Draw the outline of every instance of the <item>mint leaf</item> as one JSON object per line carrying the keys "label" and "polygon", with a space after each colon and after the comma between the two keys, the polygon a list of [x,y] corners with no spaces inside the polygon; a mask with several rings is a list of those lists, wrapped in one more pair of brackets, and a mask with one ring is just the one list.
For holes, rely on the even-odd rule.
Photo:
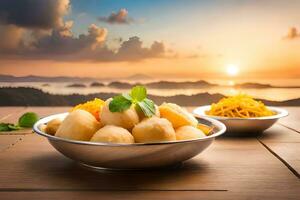
{"label": "mint leaf", "polygon": [[0,123],[0,132],[3,131],[10,131],[9,126],[8,125],[10,124],[6,123]]}
{"label": "mint leaf", "polygon": [[36,121],[38,121],[39,118],[37,114],[33,112],[26,112],[28,113],[24,113],[20,118],[19,117],[18,124],[6,123],[0,123],[0,132],[7,131],[11,131],[18,130],[22,129],[22,127],[32,128],[32,127]]}
{"label": "mint leaf", "polygon": [[11,131],[14,130],[19,130],[22,128],[20,126],[12,124],[9,124],[8,126]]}
{"label": "mint leaf", "polygon": [[131,96],[134,102],[138,102],[144,100],[147,96],[147,91],[145,87],[143,86],[136,86],[132,88],[131,91]]}
{"label": "mint leaf", "polygon": [[4,132],[9,131],[18,130],[22,128],[20,127],[17,125],[16,125],[9,123],[0,123],[0,132]]}
{"label": "mint leaf", "polygon": [[33,112],[28,112],[24,114],[19,118],[18,125],[22,127],[32,128],[35,122],[36,123],[39,119],[39,118],[37,114]]}
{"label": "mint leaf", "polygon": [[130,107],[132,103],[131,101],[126,98],[122,95],[118,95],[118,96],[113,97],[113,99],[110,103],[109,106],[109,110],[112,112],[122,112],[130,108]]}
{"label": "mint leaf", "polygon": [[130,94],[124,94],[113,97],[113,100],[110,102],[109,106],[109,110],[112,112],[122,112],[128,109],[129,109],[132,104],[135,105],[137,110],[141,110],[144,114],[145,116],[150,117],[154,115],[156,110],[154,102],[151,100],[146,98],[147,96],[147,91],[145,87],[143,86],[136,86],[131,89],[131,90]]}
{"label": "mint leaf", "polygon": [[150,117],[154,115],[155,115],[155,111],[156,111],[155,105],[153,101],[149,99],[145,98],[144,100],[137,103],[137,104],[141,110],[142,110],[145,115],[145,116]]}
{"label": "mint leaf", "polygon": [[132,97],[128,94],[125,93],[121,95],[123,96],[123,97],[130,101],[132,101]]}

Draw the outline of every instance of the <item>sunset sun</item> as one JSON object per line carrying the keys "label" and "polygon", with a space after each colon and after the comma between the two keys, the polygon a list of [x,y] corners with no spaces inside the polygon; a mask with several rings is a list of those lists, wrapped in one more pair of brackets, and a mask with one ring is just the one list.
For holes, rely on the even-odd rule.
{"label": "sunset sun", "polygon": [[232,64],[228,64],[226,67],[226,71],[227,75],[232,76],[237,76],[239,72],[239,67],[236,65]]}

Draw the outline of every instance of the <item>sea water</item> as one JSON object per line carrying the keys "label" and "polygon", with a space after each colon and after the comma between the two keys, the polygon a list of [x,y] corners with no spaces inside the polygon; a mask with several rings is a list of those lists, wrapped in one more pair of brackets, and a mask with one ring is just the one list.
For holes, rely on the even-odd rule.
{"label": "sea water", "polygon": [[[187,95],[193,95],[201,93],[208,93],[212,94],[219,93],[225,95],[233,95],[239,93],[246,93],[256,98],[258,98],[270,100],[281,101],[293,99],[300,98],[300,88],[243,88],[237,88],[233,86],[236,84],[243,83],[243,80],[205,80],[222,86],[205,87],[195,88],[186,88],[162,89],[158,89],[148,88],[148,93],[153,95],[160,96]],[[0,82],[0,87],[30,87],[40,89],[45,92],[53,94],[71,94],[75,93],[80,94],[105,93],[123,93],[129,90],[127,89],[115,88],[106,86],[100,87],[90,87],[91,82],[83,82],[79,83],[87,86],[82,88],[72,87],[66,87],[74,83],[70,82],[58,82],[60,83],[46,82]],[[268,84],[275,86],[282,86],[286,87],[293,86],[300,86],[300,79],[286,79],[282,80],[248,80],[245,82]],[[109,82],[101,82],[106,84]]]}

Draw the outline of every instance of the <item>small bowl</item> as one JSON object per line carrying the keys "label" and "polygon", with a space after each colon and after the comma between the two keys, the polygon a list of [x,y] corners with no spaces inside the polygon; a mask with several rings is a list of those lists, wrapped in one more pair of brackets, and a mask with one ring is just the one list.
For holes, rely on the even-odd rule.
{"label": "small bowl", "polygon": [[160,167],[174,165],[194,157],[208,147],[214,140],[218,136],[222,134],[227,130],[224,124],[216,120],[207,118],[200,118],[199,122],[213,127],[212,134],[204,138],[189,140],[167,142],[145,143],[123,144],[100,143],[85,141],[79,141],[62,138],[50,135],[43,131],[39,128],[51,120],[57,118],[64,118],[69,114],[67,113],[52,115],[39,120],[33,127],[34,132],[42,136],[47,138],[51,145],[62,154],[79,163],[94,169],[112,168],[115,169],[134,169]]}
{"label": "small bowl", "polygon": [[266,107],[269,109],[275,112],[277,114],[270,116],[263,117],[245,118],[238,118],[224,117],[208,115],[204,112],[210,110],[211,105],[207,105],[205,106],[197,107],[197,108],[193,110],[193,112],[196,116],[197,117],[207,117],[212,118],[218,120],[222,122],[226,125],[227,131],[226,130],[226,135],[237,136],[247,136],[256,135],[261,133],[265,130],[269,128],[279,119],[288,115],[288,111],[285,110],[277,107]]}

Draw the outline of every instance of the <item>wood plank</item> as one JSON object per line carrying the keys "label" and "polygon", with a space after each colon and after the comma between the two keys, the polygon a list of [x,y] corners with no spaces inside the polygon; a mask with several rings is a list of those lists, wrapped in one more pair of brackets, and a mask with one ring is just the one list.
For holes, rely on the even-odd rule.
{"label": "wood plank", "polygon": [[[27,197],[33,199],[74,198],[81,199],[102,197],[106,199],[124,198],[143,199],[187,199],[205,198],[220,199],[241,199],[246,197],[250,198],[296,199],[300,198],[299,190],[300,186],[299,180],[275,157],[253,138],[244,139],[222,138],[217,140],[206,152],[187,162],[182,167],[173,169],[138,171],[105,171],[99,172],[89,171],[57,153],[43,138],[32,134],[24,136],[24,139],[15,146],[0,154],[0,159],[3,163],[0,167],[0,193],[1,199],[23,199]],[[299,153],[297,146],[299,139],[295,132],[279,125],[275,125],[259,138],[264,143],[281,157],[286,158],[287,162],[294,166],[298,166],[299,160],[295,159]],[[61,107],[50,110],[46,107],[33,107],[41,116],[64,111],[70,109]],[[118,191],[120,190],[142,190],[140,191]],[[100,190],[112,190],[106,192]],[[198,190],[210,190],[208,191],[196,191]],[[155,192],[151,190],[160,190]]]}
{"label": "wood plank", "polygon": [[298,191],[300,184],[299,180],[275,157],[271,154],[255,139],[239,139],[223,138],[218,140],[204,153],[187,162],[179,168],[173,168],[160,170],[132,171],[105,171],[97,172],[88,170],[76,164],[70,160],[62,156],[49,145],[46,139],[36,135],[25,135],[23,141],[19,143],[13,148],[8,149],[5,153],[0,153],[0,186],[1,190],[19,189],[50,190],[226,190],[238,193],[260,193],[271,194],[300,195]]}
{"label": "wood plank", "polygon": [[[258,139],[276,156],[281,159],[283,163],[293,171],[295,175],[299,177],[300,171],[299,151],[300,145],[300,134],[292,129],[299,130],[300,124],[300,107],[285,107],[290,113],[288,117],[282,118],[279,122],[285,126],[283,126],[276,124],[269,129],[265,131],[262,135],[258,136]],[[191,112],[195,107],[188,107],[187,109]],[[293,129],[286,128],[288,127]]]}
{"label": "wood plank", "polygon": [[284,109],[288,110],[289,114],[289,116],[284,118],[280,119],[279,123],[283,124],[283,125],[291,128],[299,132],[300,132],[300,107],[284,107]]}
{"label": "wood plank", "polygon": [[71,107],[27,107],[25,112],[35,112],[41,117],[45,117],[49,115],[61,113],[70,111]]}
{"label": "wood plank", "polygon": [[[28,108],[24,108],[21,112],[19,112],[13,115],[8,116],[5,120],[5,121],[15,123],[17,122],[19,117],[26,112],[34,112],[38,114],[40,118],[50,115],[59,113],[66,112],[70,110],[70,107],[26,107]],[[28,129],[24,129],[16,131],[6,132],[2,132],[3,136],[4,134],[9,135],[19,135],[30,134],[32,133],[32,129],[30,128]]]}
{"label": "wood plank", "polygon": [[300,142],[300,134],[292,130],[280,125],[276,124],[270,128],[265,131],[262,135],[258,136],[258,140],[259,139],[264,142],[284,142],[289,143]]}
{"label": "wood plank", "polygon": [[263,192],[246,193],[242,192],[233,192],[199,191],[112,191],[52,191],[48,191],[43,192],[39,191],[35,192],[24,192],[17,191],[19,192],[1,192],[0,194],[2,200],[18,199],[22,200],[24,199],[37,200],[44,199],[42,200],[64,199],[80,200],[87,199],[104,199],[111,200],[115,199],[150,200],[156,199],[159,200],[176,200],[183,199],[188,200],[211,199],[219,200],[234,199],[271,199],[275,200],[288,199],[299,199],[299,195],[295,194],[289,194],[276,192],[271,194]]}
{"label": "wood plank", "polygon": [[210,192],[192,191],[188,192],[168,191],[157,191],[153,192],[145,191],[141,192],[141,191],[123,191],[117,192],[119,191],[110,192],[112,191],[104,192],[88,192],[82,191],[78,192],[74,191],[70,192],[62,192],[15,192],[14,193],[10,192],[4,192],[0,193],[2,200],[8,200],[13,199],[18,200],[18,199],[22,200],[28,198],[32,200],[37,200],[44,199],[42,200],[63,199],[81,200],[84,199],[105,199],[109,200],[116,199],[149,200],[157,199],[158,200],[174,200],[178,199],[197,200],[209,197],[209,199],[225,199],[224,197],[222,198],[222,194],[224,195],[223,191],[221,195],[217,192]]}
{"label": "wood plank", "polygon": [[8,148],[12,146],[21,140],[23,136],[13,135],[1,135],[0,133],[0,152],[7,149]]}
{"label": "wood plank", "polygon": [[300,134],[297,132],[284,126],[279,125],[275,124],[275,125],[266,131],[260,136],[258,138],[261,142],[262,144],[266,146],[267,149],[273,154],[279,158],[282,162],[284,164],[298,177],[300,178],[300,161],[299,157],[300,151]]}
{"label": "wood plank", "polygon": [[300,180],[300,157],[299,159],[300,151],[300,143],[285,143],[269,142],[265,142],[264,145],[266,145],[270,151],[282,161]]}
{"label": "wood plank", "polygon": [[6,121],[6,119],[10,116],[18,113],[22,111],[23,110],[25,110],[25,107],[0,107],[0,122]]}

